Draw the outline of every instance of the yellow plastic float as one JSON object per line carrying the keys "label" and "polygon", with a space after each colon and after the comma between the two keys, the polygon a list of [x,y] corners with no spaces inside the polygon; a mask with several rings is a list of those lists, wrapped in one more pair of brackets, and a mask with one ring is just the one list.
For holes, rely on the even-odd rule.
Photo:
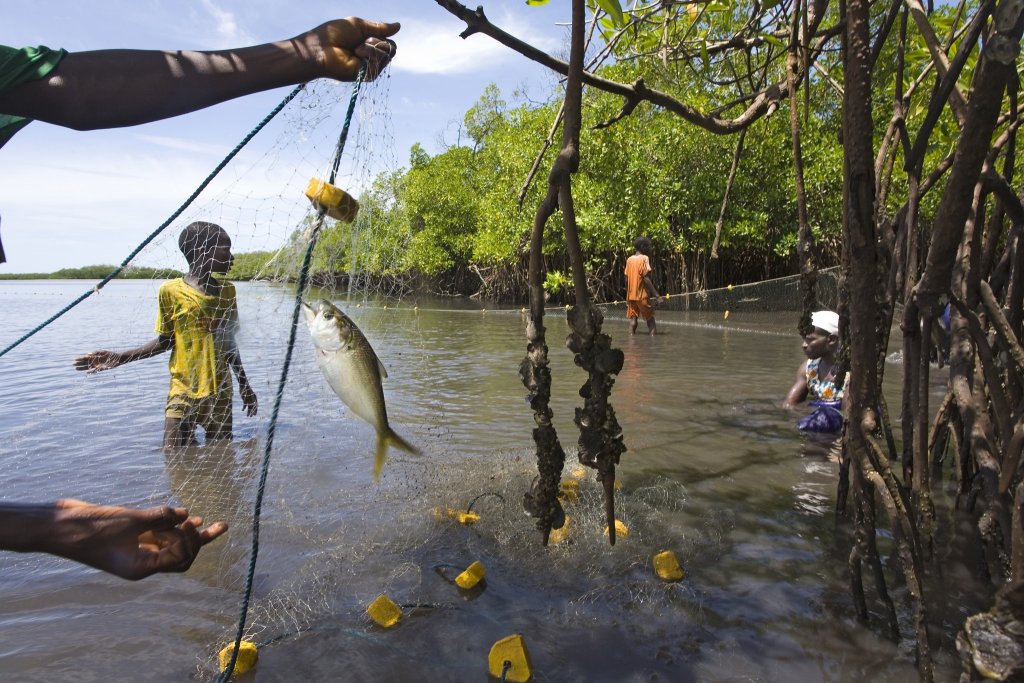
{"label": "yellow plastic float", "polygon": [[474,561],[470,566],[455,578],[455,582],[460,588],[468,590],[478,585],[485,577],[485,568],[480,561]]}
{"label": "yellow plastic float", "polygon": [[561,481],[561,488],[560,497],[568,503],[577,503],[579,498],[579,480],[568,478]]}
{"label": "yellow plastic float", "polygon": [[383,593],[367,607],[367,612],[374,622],[385,628],[389,628],[395,625],[400,619],[402,615],[401,608]]}
{"label": "yellow plastic float", "polygon": [[343,190],[331,184],[317,178],[312,178],[309,183],[305,192],[306,195],[314,206],[336,220],[347,223],[353,222],[357,215],[359,206],[356,200]]}
{"label": "yellow plastic float", "polygon": [[548,540],[549,544],[556,544],[565,540],[569,535],[570,519],[569,515],[566,514],[564,523],[562,527],[557,529],[551,529]]}
{"label": "yellow plastic float", "polygon": [[[256,666],[258,659],[258,650],[256,644],[249,641],[242,640],[240,644],[238,653],[233,671],[233,674],[242,674],[247,672]],[[219,653],[219,663],[221,672],[225,672],[230,664],[231,659],[234,649],[234,643],[232,643],[222,649]]]}
{"label": "yellow plastic float", "polygon": [[472,524],[480,520],[481,516],[478,513],[450,508],[445,508],[437,507],[433,509],[433,516],[437,519],[442,519],[446,517],[452,518],[456,520],[461,524],[466,525]]}
{"label": "yellow plastic float", "polygon": [[679,581],[684,577],[684,573],[674,553],[670,550],[666,550],[656,554],[653,558],[653,563],[656,575],[664,581]]}
{"label": "yellow plastic float", "polygon": [[497,679],[500,679],[514,683],[527,683],[532,677],[532,665],[521,634],[513,634],[498,641],[493,645],[488,656],[488,667],[490,675]]}
{"label": "yellow plastic float", "polygon": [[[628,527],[625,523],[620,520],[616,519],[615,522],[615,529],[616,537],[626,537],[629,535],[629,531]],[[604,529],[604,534],[607,536],[609,533],[609,527],[606,525]]]}

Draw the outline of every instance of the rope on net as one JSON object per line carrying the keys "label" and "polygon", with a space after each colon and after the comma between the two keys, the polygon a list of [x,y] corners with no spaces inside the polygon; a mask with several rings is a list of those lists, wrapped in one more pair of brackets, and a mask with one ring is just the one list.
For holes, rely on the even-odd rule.
{"label": "rope on net", "polygon": [[[320,208],[312,229],[299,273],[288,341],[269,424],[254,507],[251,551],[245,586],[231,658],[228,664],[217,678],[217,683],[226,683],[232,676],[245,630],[259,548],[259,524],[270,459],[279,411],[290,366],[301,310],[302,298],[307,286],[312,255],[324,221],[325,210]],[[365,61],[361,66],[355,82],[336,149],[328,182],[334,184],[341,157],[346,141],[357,98],[366,72]]]}
{"label": "rope on net", "polygon": [[98,292],[108,283],[122,273],[131,261],[185,211],[201,193],[251,139],[265,127],[307,84],[303,83],[297,86],[260,122],[228,154],[208,175],[185,201],[160,225],[135,248],[118,266],[95,285],[63,308],[0,351],[0,357],[2,357],[71,310],[90,296]]}

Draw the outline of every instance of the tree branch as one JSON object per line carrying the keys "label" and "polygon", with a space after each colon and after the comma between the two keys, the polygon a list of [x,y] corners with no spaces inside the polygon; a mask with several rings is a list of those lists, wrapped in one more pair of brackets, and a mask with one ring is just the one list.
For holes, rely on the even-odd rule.
{"label": "tree branch", "polygon": [[[782,99],[788,96],[789,87],[785,80],[768,86],[754,97],[753,101],[742,114],[731,120],[705,114],[664,92],[646,87],[642,81],[629,85],[604,78],[584,70],[583,83],[609,93],[623,97],[635,108],[636,104],[645,101],[671,112],[693,124],[717,134],[730,134],[738,132],[764,116]],[[502,30],[490,22],[485,15],[482,8],[472,11],[456,0],[434,0],[442,7],[466,23],[467,27],[459,36],[465,38],[477,33],[484,34],[528,58],[562,75],[568,75],[568,63],[556,58]],[[823,17],[826,0],[818,0],[814,5],[819,9],[810,16],[810,31],[815,32]]]}

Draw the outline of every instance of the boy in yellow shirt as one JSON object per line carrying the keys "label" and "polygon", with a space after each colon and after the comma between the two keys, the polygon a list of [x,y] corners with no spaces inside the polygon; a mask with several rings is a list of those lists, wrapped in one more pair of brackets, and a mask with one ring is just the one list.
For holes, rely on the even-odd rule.
{"label": "boy in yellow shirt", "polygon": [[76,369],[91,371],[107,370],[129,362],[151,357],[170,350],[170,385],[165,412],[163,445],[165,449],[174,449],[195,443],[195,427],[202,426],[207,440],[232,438],[232,370],[237,378],[244,408],[249,416],[256,415],[258,405],[256,396],[248,382],[235,341],[238,319],[235,289],[231,282],[213,277],[227,273],[232,263],[231,240],[224,229],[212,223],[194,222],[187,226],[179,237],[179,246],[189,265],[188,275],[162,283],[158,295],[157,338],[142,346],[124,352],[98,351],[74,359]]}

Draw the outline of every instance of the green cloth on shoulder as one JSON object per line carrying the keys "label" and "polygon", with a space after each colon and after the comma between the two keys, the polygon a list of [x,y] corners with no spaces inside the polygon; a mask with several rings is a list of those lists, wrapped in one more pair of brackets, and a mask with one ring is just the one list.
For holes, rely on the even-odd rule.
{"label": "green cloth on shoulder", "polygon": [[[24,83],[45,77],[57,66],[67,53],[64,49],[53,50],[44,46],[17,48],[0,45],[0,94]],[[28,118],[0,113],[0,149],[15,134],[30,122]],[[6,256],[0,241],[0,264],[6,262]]]}
{"label": "green cloth on shoulder", "polygon": [[[57,66],[67,53],[64,49],[53,50],[44,46],[17,48],[0,45],[0,92],[4,92],[24,83],[45,77]],[[26,118],[0,113],[0,148],[4,145],[12,136],[32,120]]]}

